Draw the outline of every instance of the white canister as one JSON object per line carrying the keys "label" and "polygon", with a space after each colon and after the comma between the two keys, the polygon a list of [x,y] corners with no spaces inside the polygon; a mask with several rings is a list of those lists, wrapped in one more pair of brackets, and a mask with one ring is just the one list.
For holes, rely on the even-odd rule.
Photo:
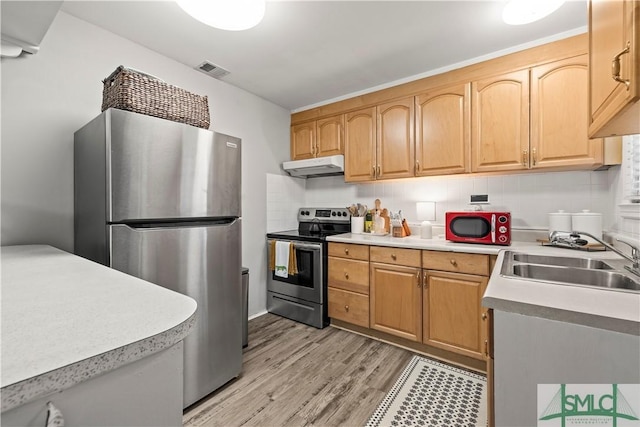
{"label": "white canister", "polygon": [[[572,221],[573,231],[582,231],[593,235],[602,240],[602,215],[599,213],[595,213],[588,210],[582,210],[581,212],[572,214]],[[587,236],[581,236],[590,243],[598,243],[597,241]]]}
{"label": "white canister", "polygon": [[572,214],[563,210],[559,210],[556,212],[550,213],[548,214],[549,228],[549,232],[558,231],[564,231],[568,232],[573,230],[572,225]]}
{"label": "white canister", "polygon": [[351,219],[351,233],[356,234],[362,234],[364,231],[364,223],[365,217],[356,217],[352,216]]}

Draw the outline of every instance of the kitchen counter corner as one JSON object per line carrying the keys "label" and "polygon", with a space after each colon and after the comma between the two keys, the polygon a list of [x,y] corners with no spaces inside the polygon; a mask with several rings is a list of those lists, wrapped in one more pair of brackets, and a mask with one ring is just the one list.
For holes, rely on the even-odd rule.
{"label": "kitchen counter corner", "polygon": [[[640,294],[588,287],[554,283],[503,276],[501,271],[506,251],[501,251],[498,257],[482,301],[485,307],[518,314],[566,322],[633,335],[640,336]],[[618,256],[612,252],[578,252],[574,250],[539,246],[538,248],[531,248],[525,252],[532,254],[541,254],[553,256],[592,258],[603,260],[618,260]]]}
{"label": "kitchen counter corner", "polygon": [[67,389],[77,384],[170,347],[188,335],[196,320],[196,302],[186,296],[49,246],[42,245],[2,246],[2,350],[1,394],[3,412],[48,394]]}

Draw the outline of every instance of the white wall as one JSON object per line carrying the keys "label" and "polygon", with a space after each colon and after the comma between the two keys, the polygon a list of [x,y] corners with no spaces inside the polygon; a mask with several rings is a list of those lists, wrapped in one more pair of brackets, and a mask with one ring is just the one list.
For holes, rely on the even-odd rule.
{"label": "white wall", "polygon": [[266,304],[266,201],[265,182],[267,173],[280,174],[280,163],[289,158],[289,134],[290,112],[247,92],[207,76],[118,36],[64,13],[60,12],[42,43],[40,52],[15,59],[2,59],[1,68],[1,121],[1,212],[2,218],[1,245],[28,244],[47,244],[73,252],[73,132],[100,113],[103,80],[120,64],[149,72],[170,83],[198,94],[208,96],[212,122],[211,129],[242,138],[243,264],[250,268],[249,315],[264,311]]}

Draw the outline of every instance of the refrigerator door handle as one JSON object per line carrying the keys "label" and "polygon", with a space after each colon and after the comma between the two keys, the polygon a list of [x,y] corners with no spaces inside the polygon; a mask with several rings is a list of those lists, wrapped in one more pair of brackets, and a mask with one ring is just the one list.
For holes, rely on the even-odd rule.
{"label": "refrigerator door handle", "polygon": [[221,218],[193,221],[168,221],[146,222],[135,222],[111,223],[110,225],[124,226],[133,230],[157,230],[173,228],[194,227],[205,227],[228,226],[234,225],[241,219],[233,217],[235,218]]}

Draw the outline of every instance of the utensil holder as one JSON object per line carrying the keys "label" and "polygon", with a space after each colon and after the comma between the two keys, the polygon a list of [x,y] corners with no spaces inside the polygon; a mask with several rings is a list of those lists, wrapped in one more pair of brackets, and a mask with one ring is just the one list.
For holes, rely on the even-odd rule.
{"label": "utensil holder", "polygon": [[351,233],[356,234],[362,234],[364,231],[364,221],[365,217],[353,217],[352,215],[351,220]]}

